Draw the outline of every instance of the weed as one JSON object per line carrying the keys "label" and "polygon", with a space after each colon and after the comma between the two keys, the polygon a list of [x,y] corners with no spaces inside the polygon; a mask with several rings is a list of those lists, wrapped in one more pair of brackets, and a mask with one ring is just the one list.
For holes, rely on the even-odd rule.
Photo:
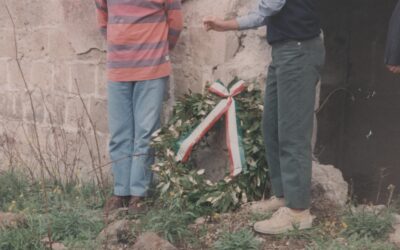
{"label": "weed", "polygon": [[344,221],[346,225],[346,229],[343,231],[343,235],[347,237],[369,238],[376,239],[380,239],[385,238],[392,228],[392,215],[388,211],[384,211],[384,212],[378,215],[373,213],[365,212],[350,213],[344,217]]}
{"label": "weed", "polygon": [[103,227],[103,223],[99,214],[94,213],[86,210],[80,209],[65,211],[55,211],[51,213],[50,223],[52,231],[52,236],[54,241],[86,241],[92,239],[96,237]]}
{"label": "weed", "polygon": [[[0,175],[0,210],[16,212],[21,212],[27,215],[28,221],[26,227],[8,230],[0,230],[0,250],[19,249],[41,250],[44,247],[41,240],[48,236],[49,230],[53,241],[65,243],[70,249],[97,249],[94,240],[103,227],[101,212],[96,208],[100,208],[103,202],[101,193],[94,184],[87,184],[80,186],[75,186],[71,184],[63,186],[55,182],[47,181],[44,186],[37,182],[32,183],[21,174],[12,172],[5,172]],[[47,195],[49,208],[47,211],[44,206],[43,187],[47,190]]]}
{"label": "weed", "polygon": [[375,250],[396,250],[397,248],[393,245],[389,243],[375,240],[369,238],[349,237],[351,238],[338,240],[339,239],[320,239],[315,241],[305,249],[310,250],[318,250],[322,249],[329,250],[358,250],[362,249]]}
{"label": "weed", "polygon": [[[0,175],[0,210],[4,211],[9,210],[9,206],[10,206],[12,201],[15,201],[17,197],[23,196],[27,194],[28,188],[28,184],[27,180],[20,175],[14,172],[6,172],[1,174]],[[19,203],[19,207],[21,207]]]}
{"label": "weed", "polygon": [[248,229],[242,229],[238,231],[231,233],[232,232],[227,232],[223,233],[221,237],[214,245],[214,249],[217,250],[258,250],[261,244],[255,237],[252,231]]}
{"label": "weed", "polygon": [[260,221],[266,220],[271,218],[272,214],[273,213],[251,213],[248,218],[250,222],[250,223],[254,224],[253,223]]}
{"label": "weed", "polygon": [[42,236],[40,227],[41,223],[37,218],[29,217],[27,219],[27,223],[26,227],[17,229],[4,230],[0,230],[0,250],[11,250],[9,249],[18,250],[34,249],[37,250],[45,250],[41,243]]}
{"label": "weed", "polygon": [[309,229],[299,229],[295,227],[294,228],[294,229],[287,232],[281,235],[278,235],[275,237],[283,239],[288,239],[305,240],[310,241],[318,236],[319,238],[322,231],[322,230],[320,226],[315,226]]}
{"label": "weed", "polygon": [[184,211],[177,209],[173,209],[169,209],[159,210],[154,210],[149,212],[142,220],[144,224],[143,231],[152,231],[158,233],[162,233],[167,240],[173,243],[175,243],[184,239],[190,238],[192,233],[187,228],[188,224],[192,222],[196,217],[193,213]]}

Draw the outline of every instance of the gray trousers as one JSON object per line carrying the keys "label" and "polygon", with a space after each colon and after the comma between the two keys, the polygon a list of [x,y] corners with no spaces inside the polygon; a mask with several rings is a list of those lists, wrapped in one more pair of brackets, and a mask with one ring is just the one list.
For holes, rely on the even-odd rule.
{"label": "gray trousers", "polygon": [[325,51],[323,42],[320,37],[305,41],[290,41],[272,45],[272,62],[269,67],[264,104],[263,125],[264,138],[266,147],[266,153],[273,194],[278,197],[285,197],[286,204],[289,208],[300,209],[308,209],[310,204],[311,169],[312,163],[311,140],[312,135],[316,88],[320,76],[320,72],[325,60]]}

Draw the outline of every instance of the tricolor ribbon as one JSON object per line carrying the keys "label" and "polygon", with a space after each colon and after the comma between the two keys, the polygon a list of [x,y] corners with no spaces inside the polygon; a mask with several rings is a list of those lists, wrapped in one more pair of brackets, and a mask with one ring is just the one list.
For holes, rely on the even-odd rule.
{"label": "tricolor ribbon", "polygon": [[242,172],[246,165],[244,150],[242,143],[242,139],[238,124],[238,120],[236,114],[236,104],[234,97],[241,93],[245,88],[244,81],[238,81],[228,89],[220,82],[215,82],[210,86],[209,91],[223,98],[217,105],[197,127],[185,138],[178,143],[179,149],[176,156],[176,161],[187,162],[194,146],[198,143],[223,115],[226,115],[226,142],[228,147],[230,159],[230,175],[233,177]]}

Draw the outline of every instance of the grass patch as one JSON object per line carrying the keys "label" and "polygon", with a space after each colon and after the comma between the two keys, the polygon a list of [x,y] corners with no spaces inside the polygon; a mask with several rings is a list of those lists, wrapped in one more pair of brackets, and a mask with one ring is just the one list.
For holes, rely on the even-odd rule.
{"label": "grass patch", "polygon": [[[24,250],[28,249],[33,250],[40,250],[45,248],[40,240],[48,236],[49,230],[53,241],[60,242],[67,246],[70,249],[99,249],[94,241],[103,227],[102,214],[100,209],[104,203],[104,199],[101,194],[99,189],[93,184],[76,185],[72,184],[68,185],[62,185],[49,181],[42,185],[38,182],[31,182],[21,174],[13,172],[0,173],[0,210],[25,214],[28,219],[26,227],[8,230],[0,230],[0,250]],[[47,202],[44,196],[46,190],[47,198]]]}
{"label": "grass patch", "polygon": [[254,234],[251,230],[247,229],[241,229],[241,230],[234,232],[226,232],[222,234],[220,239],[214,244],[214,250],[258,250],[260,247],[261,243],[256,239]]}
{"label": "grass patch", "polygon": [[344,222],[346,225],[346,229],[343,231],[343,235],[349,238],[356,237],[361,238],[381,239],[385,238],[392,229],[392,216],[389,211],[385,211],[377,215],[373,213],[365,212],[350,213],[350,214],[344,216]]}
{"label": "grass patch", "polygon": [[87,241],[96,238],[102,229],[104,225],[100,214],[91,212],[83,209],[76,209],[68,211],[56,211],[51,214],[51,218],[50,225],[51,225],[52,237],[54,241],[69,243],[69,242],[82,241]]}
{"label": "grass patch", "polygon": [[393,245],[389,243],[381,241],[377,241],[373,239],[369,238],[349,237],[351,238],[338,240],[339,239],[322,239],[314,241],[311,245],[306,248],[306,250],[322,250],[320,249],[329,250],[361,250],[365,249],[372,250],[396,250],[397,248]]}
{"label": "grass patch", "polygon": [[28,217],[28,222],[26,227],[22,228],[7,230],[0,230],[0,250],[11,250],[9,249],[18,250],[22,250],[31,249],[40,250],[45,249],[41,243],[42,236],[41,231],[42,231],[40,227],[41,225],[40,221],[36,218]]}
{"label": "grass patch", "polygon": [[193,234],[191,232],[188,228],[188,225],[196,219],[196,215],[190,212],[186,212],[176,208],[174,209],[167,209],[153,210],[144,216],[141,220],[144,225],[141,231],[151,231],[162,234],[164,237],[166,239],[172,243],[182,242],[183,240],[188,241],[189,238],[193,238]]}
{"label": "grass patch", "polygon": [[252,230],[248,229],[241,229],[241,230],[234,232],[227,232],[223,233],[220,239],[216,242],[215,243],[213,247],[214,250],[256,250],[260,249],[261,244],[256,238]]}

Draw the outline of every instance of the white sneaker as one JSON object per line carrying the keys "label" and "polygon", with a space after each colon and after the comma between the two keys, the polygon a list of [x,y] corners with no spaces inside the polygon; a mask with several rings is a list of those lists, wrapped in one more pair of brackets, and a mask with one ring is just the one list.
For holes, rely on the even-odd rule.
{"label": "white sneaker", "polygon": [[273,196],[270,198],[271,199],[254,202],[248,204],[247,207],[252,213],[269,213],[274,212],[280,208],[285,207],[285,202],[284,198],[278,198],[274,196]]}
{"label": "white sneaker", "polygon": [[305,210],[300,212],[296,212],[291,209],[286,207],[282,207],[272,215],[271,219],[262,221],[255,223],[254,228],[255,231],[264,234],[272,234],[272,235],[285,233],[295,228],[300,229],[306,229],[311,228],[314,217],[311,215],[309,210]]}

